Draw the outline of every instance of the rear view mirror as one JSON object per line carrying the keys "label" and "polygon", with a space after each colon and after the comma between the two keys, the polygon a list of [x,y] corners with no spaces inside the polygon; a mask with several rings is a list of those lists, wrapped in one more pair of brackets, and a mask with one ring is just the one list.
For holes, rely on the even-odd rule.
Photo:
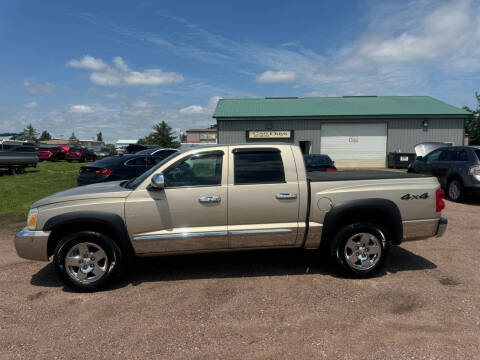
{"label": "rear view mirror", "polygon": [[161,173],[159,173],[152,176],[151,181],[150,187],[153,189],[159,190],[163,190],[165,186],[164,175]]}
{"label": "rear view mirror", "polygon": [[419,156],[415,159],[419,161],[424,161],[424,158],[421,156]]}

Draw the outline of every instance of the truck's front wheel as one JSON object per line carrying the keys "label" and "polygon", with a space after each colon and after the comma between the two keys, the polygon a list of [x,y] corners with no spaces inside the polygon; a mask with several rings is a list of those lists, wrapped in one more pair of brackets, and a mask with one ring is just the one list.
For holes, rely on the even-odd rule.
{"label": "truck's front wheel", "polygon": [[121,250],[113,240],[102,234],[90,231],[81,231],[65,237],[61,239],[54,252],[54,264],[55,270],[60,280],[66,285],[79,291],[95,291],[100,290],[111,284],[119,275],[123,259]]}
{"label": "truck's front wheel", "polygon": [[333,240],[330,251],[331,258],[339,267],[343,272],[350,276],[357,277],[369,277],[378,272],[385,260],[390,246],[389,241],[385,236],[383,231],[375,224],[364,222],[357,222],[349,225],[340,230]]}

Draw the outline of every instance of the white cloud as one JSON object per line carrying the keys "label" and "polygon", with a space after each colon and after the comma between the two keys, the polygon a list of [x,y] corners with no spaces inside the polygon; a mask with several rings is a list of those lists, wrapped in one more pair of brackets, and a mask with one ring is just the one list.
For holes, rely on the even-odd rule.
{"label": "white cloud", "polygon": [[95,58],[89,55],[85,55],[84,57],[79,60],[73,59],[69,61],[67,65],[71,67],[92,70],[102,70],[106,68],[108,66],[100,59]]}
{"label": "white cloud", "polygon": [[[106,65],[102,60],[89,57],[88,64],[92,65],[92,59],[105,65],[97,68],[91,67],[75,65],[75,67],[79,67],[90,70],[98,70],[91,73],[90,76],[90,80],[97,85],[106,86],[131,85],[148,85],[150,86],[177,83],[181,83],[184,79],[182,74],[171,72],[165,72],[160,69],[148,69],[141,71],[135,71],[130,69],[126,63],[121,57],[118,56],[113,59],[113,66]],[[80,62],[84,63],[85,56]],[[72,60],[69,64],[73,62],[78,60]]]}
{"label": "white cloud", "polygon": [[164,72],[159,69],[147,69],[142,72],[132,71],[128,73],[124,76],[123,80],[128,84],[137,85],[157,85],[175,83],[183,82],[183,75],[170,72]]}
{"label": "white cloud", "polygon": [[45,95],[50,93],[54,91],[55,90],[55,86],[53,83],[49,82],[37,82],[32,80],[26,79],[25,79],[23,83],[23,84],[25,88],[30,94],[37,95]]}
{"label": "white cloud", "polygon": [[186,107],[179,110],[180,113],[186,115],[193,115],[208,114],[212,114],[216,107],[218,100],[222,98],[219,96],[214,96],[209,99],[206,107],[198,105],[191,105]]}
{"label": "white cloud", "polygon": [[208,109],[213,113],[216,107],[218,102],[222,97],[218,96],[213,96],[208,100],[207,105]]}
{"label": "white cloud", "polygon": [[24,108],[33,109],[38,107],[38,103],[34,101],[35,102],[30,102],[25,104],[24,106],[26,107]]}
{"label": "white cloud", "polygon": [[291,71],[281,71],[283,70],[277,71],[268,70],[256,76],[256,82],[261,83],[280,83],[291,82],[295,81],[296,77],[296,76],[295,72]]}
{"label": "white cloud", "polygon": [[118,56],[113,59],[113,61],[114,65],[119,69],[124,72],[128,72],[129,71],[129,67],[128,66],[123,59],[119,56]]}
{"label": "white cloud", "polygon": [[121,84],[122,83],[122,79],[118,72],[114,70],[108,69],[104,72],[93,72],[90,76],[90,80],[94,83],[98,85],[105,86],[116,86]]}
{"label": "white cloud", "polygon": [[72,113],[83,113],[81,114],[92,113],[93,111],[93,110],[90,106],[84,105],[72,105],[70,108],[69,112]]}
{"label": "white cloud", "polygon": [[197,105],[190,105],[190,106],[180,109],[179,112],[183,114],[189,115],[200,114],[204,114],[208,112],[208,111],[209,110],[204,107]]}

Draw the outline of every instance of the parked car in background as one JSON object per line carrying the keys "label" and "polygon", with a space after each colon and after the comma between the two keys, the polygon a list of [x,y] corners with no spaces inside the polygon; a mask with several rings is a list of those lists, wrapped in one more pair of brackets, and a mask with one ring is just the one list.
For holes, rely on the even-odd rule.
{"label": "parked car in background", "polygon": [[59,146],[54,146],[56,147],[44,148],[40,148],[36,151],[38,158],[40,162],[45,160],[50,161],[54,161],[65,160],[65,156],[67,151],[63,148]]}
{"label": "parked car in background", "polygon": [[124,154],[124,155],[105,158],[80,168],[77,179],[78,186],[102,182],[130,179],[137,177],[155,165],[161,162],[165,158],[156,156],[132,154]]}
{"label": "parked car in background", "polygon": [[135,154],[146,155],[151,155],[160,156],[164,158],[171,155],[172,154],[179,151],[180,150],[168,148],[155,147],[157,148],[151,148],[140,151]]}
{"label": "parked car in background", "polygon": [[100,148],[93,149],[93,151],[97,159],[101,159],[107,157],[116,155],[116,152],[114,148],[108,147],[98,147]]}
{"label": "parked car in background", "polygon": [[96,157],[93,151],[84,147],[71,147],[66,153],[65,155],[65,159],[69,162],[70,162],[75,160],[80,162],[91,161],[95,161]]}
{"label": "parked car in background", "polygon": [[480,194],[480,147],[468,146],[450,146],[448,147],[442,147],[432,151],[424,156],[418,156],[416,160],[409,166],[408,172],[418,173],[436,176],[442,186],[446,191],[447,196],[454,201],[460,201],[467,194]]}
{"label": "parked car in background", "polygon": [[335,168],[334,163],[328,155],[316,154],[312,154],[310,155],[304,155],[304,160],[307,172],[312,171],[323,171],[332,172],[337,171],[336,166]]}

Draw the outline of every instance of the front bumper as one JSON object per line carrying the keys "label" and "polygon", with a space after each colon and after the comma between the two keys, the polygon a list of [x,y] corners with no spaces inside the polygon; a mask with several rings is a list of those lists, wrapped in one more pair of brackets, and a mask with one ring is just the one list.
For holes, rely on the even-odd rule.
{"label": "front bumper", "polygon": [[31,231],[26,227],[17,233],[14,239],[14,243],[18,256],[26,259],[33,260],[48,261],[49,259],[47,253],[47,245],[50,232],[38,231]]}
{"label": "front bumper", "polygon": [[448,223],[448,220],[445,218],[440,218],[439,223],[438,221],[438,226],[437,230],[436,237],[442,237],[446,231]]}

